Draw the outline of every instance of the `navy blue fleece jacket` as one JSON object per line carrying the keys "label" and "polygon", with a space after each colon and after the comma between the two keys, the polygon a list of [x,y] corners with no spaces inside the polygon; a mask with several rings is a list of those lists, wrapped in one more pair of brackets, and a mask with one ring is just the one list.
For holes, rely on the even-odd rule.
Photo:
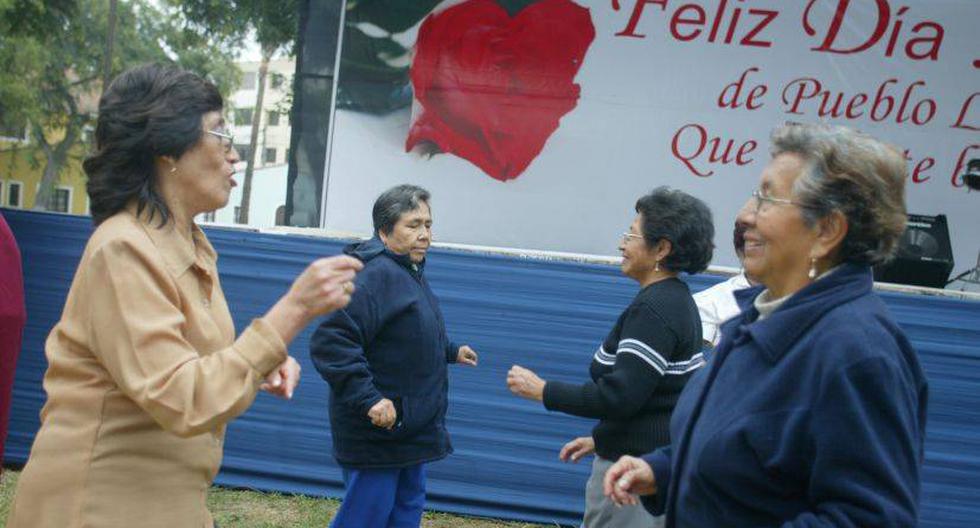
{"label": "navy blue fleece jacket", "polygon": [[[356,289],[347,307],[328,316],[316,330],[311,340],[311,355],[315,368],[330,385],[330,418],[334,455],[341,466],[351,468],[403,467],[440,459],[453,452],[445,425],[448,390],[447,363],[455,362],[459,347],[448,339],[439,305],[423,274],[424,264],[413,264],[408,257],[389,252],[378,238],[346,247],[344,252],[365,262],[355,281]],[[393,400],[397,413],[396,425],[390,430],[374,426],[367,416],[369,409],[383,398]]]}
{"label": "navy blue fleece jacket", "polygon": [[915,351],[872,288],[872,273],[868,266],[846,264],[799,291],[761,322],[752,301],[761,287],[735,292],[743,312],[722,326],[722,339],[705,368],[694,375],[682,393],[671,420],[671,445],[643,458],[654,468],[659,493],[644,502],[653,513],[666,512],[667,527],[767,526],[824,527],[916,526],[927,406],[927,383]]}

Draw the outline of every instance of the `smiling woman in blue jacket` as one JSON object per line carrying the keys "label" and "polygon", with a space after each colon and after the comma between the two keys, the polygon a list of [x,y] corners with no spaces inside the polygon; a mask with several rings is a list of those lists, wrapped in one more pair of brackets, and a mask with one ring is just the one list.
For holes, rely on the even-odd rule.
{"label": "smiling woman in blue jacket", "polygon": [[330,386],[330,417],[334,456],[344,470],[346,497],[331,526],[335,528],[375,528],[419,526],[425,499],[425,463],[442,459],[453,451],[445,424],[448,390],[447,363],[477,365],[477,353],[467,346],[459,346],[448,339],[438,302],[423,274],[426,254],[430,244],[432,220],[428,191],[416,186],[401,185],[384,192],[373,205],[374,238],[345,248],[345,253],[362,261],[365,267],[355,282],[355,290],[346,309],[334,313],[321,324],[311,339],[311,357],[317,370]]}
{"label": "smiling woman in blue jacket", "polygon": [[906,163],[901,151],[845,127],[789,124],[773,131],[771,163],[763,170],[760,185],[737,218],[746,225],[744,268],[763,285],[735,293],[744,311],[722,326],[722,338],[706,368],[695,374],[680,396],[671,421],[671,444],[642,458],[624,457],[607,472],[603,491],[618,503],[635,503],[638,493],[652,512],[666,512],[666,526],[901,527],[916,526],[927,403],[927,384],[915,351],[872,287],[871,265],[888,259],[896,248],[906,221],[904,190]]}

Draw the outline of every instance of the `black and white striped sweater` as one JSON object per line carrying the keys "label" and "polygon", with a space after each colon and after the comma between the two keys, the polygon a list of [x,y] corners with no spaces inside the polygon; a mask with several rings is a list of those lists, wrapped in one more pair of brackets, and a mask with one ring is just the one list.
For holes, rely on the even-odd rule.
{"label": "black and white striped sweater", "polygon": [[593,357],[590,367],[591,380],[583,384],[574,384],[548,381],[544,391],[544,403],[547,409],[600,420],[593,430],[597,455],[613,461],[623,455],[642,455],[669,443],[669,423],[671,413],[679,395],[692,372],[705,364],[701,351],[702,329],[697,309],[686,283],[674,277],[651,284],[642,289],[622,314]]}

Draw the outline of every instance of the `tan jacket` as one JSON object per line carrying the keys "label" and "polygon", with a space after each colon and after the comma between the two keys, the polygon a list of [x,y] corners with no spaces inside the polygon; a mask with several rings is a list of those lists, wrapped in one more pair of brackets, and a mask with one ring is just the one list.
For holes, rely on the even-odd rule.
{"label": "tan jacket", "polygon": [[286,358],[286,348],[279,335],[259,318],[236,340],[227,304],[218,281],[215,252],[202,231],[194,226],[194,244],[179,236],[172,223],[163,228],[148,223],[131,208],[106,220],[96,229],[86,247],[67,298],[62,317],[45,344],[49,366],[43,381],[48,399],[41,413],[41,425],[19,482],[7,528],[208,528],[214,524],[205,504],[206,493],[220,465],[225,424],[248,408],[265,376]]}

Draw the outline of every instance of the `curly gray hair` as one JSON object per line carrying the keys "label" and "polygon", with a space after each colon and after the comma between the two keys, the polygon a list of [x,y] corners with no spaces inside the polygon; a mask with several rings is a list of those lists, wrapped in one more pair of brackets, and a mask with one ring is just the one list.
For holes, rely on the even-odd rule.
{"label": "curly gray hair", "polygon": [[845,127],[822,124],[804,124],[788,123],[772,131],[770,150],[772,157],[787,153],[799,155],[805,162],[804,170],[794,183],[794,197],[801,205],[804,221],[811,226],[834,211],[840,211],[848,221],[848,231],[842,243],[840,255],[842,261],[874,265],[889,260],[895,252],[906,225],[905,182],[907,170],[906,159],[900,150],[870,136]]}

